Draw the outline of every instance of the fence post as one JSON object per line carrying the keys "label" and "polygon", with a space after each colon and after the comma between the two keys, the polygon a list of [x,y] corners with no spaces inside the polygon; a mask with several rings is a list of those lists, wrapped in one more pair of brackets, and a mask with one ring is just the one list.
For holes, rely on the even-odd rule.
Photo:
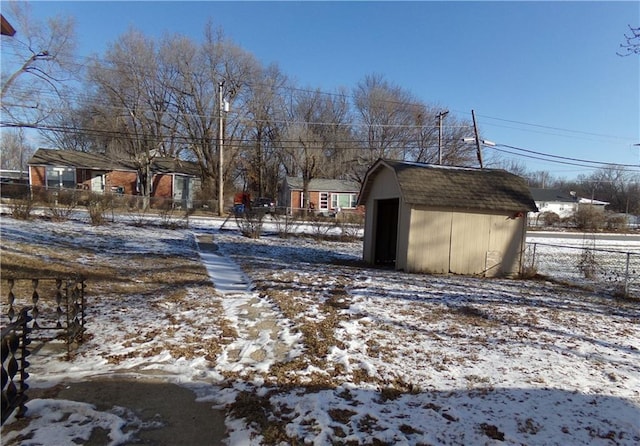
{"label": "fence post", "polygon": [[535,268],[535,264],[536,250],[537,243],[533,243],[532,261],[531,266],[532,269]]}
{"label": "fence post", "polygon": [[627,252],[626,255],[626,267],[625,272],[624,289],[624,293],[625,297],[629,297],[629,272],[630,260],[631,252]]}

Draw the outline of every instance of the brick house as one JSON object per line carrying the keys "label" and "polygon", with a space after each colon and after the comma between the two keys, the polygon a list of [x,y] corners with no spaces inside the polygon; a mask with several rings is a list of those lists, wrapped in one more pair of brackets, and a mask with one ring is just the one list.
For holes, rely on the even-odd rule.
{"label": "brick house", "polygon": [[[137,168],[132,162],[114,160],[101,154],[47,149],[38,149],[29,161],[29,183],[32,189],[80,189],[100,193],[110,192],[127,195],[140,195],[141,191]],[[162,198],[184,202],[190,208],[196,190],[200,187],[199,169],[195,163],[167,158],[154,158],[151,168],[153,173],[151,198]]]}
{"label": "brick house", "polygon": [[339,211],[353,212],[358,209],[357,203],[360,184],[354,181],[316,178],[311,180],[308,187],[309,197],[309,203],[305,203],[305,198],[303,192],[303,182],[302,178],[294,177],[286,177],[280,192],[278,207],[282,207],[286,208],[288,213],[303,209],[312,209],[319,213],[330,215],[334,215]]}

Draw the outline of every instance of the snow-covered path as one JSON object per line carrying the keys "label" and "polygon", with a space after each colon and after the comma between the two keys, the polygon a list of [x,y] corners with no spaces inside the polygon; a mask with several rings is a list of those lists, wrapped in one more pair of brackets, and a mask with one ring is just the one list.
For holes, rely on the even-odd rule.
{"label": "snow-covered path", "polygon": [[218,370],[222,372],[236,372],[242,375],[254,372],[267,372],[273,364],[289,360],[301,354],[301,349],[295,347],[300,345],[300,333],[293,334],[289,326],[283,325],[284,316],[278,313],[276,308],[254,291],[250,280],[232,260],[219,251],[210,234],[197,234],[196,238],[198,242],[200,256],[217,291],[223,296],[222,301],[224,316],[237,331],[234,341],[224,346],[218,361]]}

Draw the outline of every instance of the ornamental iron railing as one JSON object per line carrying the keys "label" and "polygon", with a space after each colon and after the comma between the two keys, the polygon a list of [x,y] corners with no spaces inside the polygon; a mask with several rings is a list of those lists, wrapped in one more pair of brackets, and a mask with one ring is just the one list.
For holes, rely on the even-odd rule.
{"label": "ornamental iron railing", "polygon": [[25,307],[19,313],[16,319],[1,330],[1,382],[2,386],[1,405],[1,423],[3,424],[16,409],[18,418],[25,416],[27,398],[26,391],[28,387],[27,380],[28,376],[27,369],[29,365],[27,358],[30,354],[27,347],[30,343],[29,336],[31,329],[28,324],[33,320],[29,313],[31,307]]}

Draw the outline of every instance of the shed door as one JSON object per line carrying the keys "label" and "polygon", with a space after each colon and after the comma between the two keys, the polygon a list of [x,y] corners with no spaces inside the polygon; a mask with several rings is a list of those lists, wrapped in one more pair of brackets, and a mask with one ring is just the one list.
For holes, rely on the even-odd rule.
{"label": "shed door", "polygon": [[395,264],[396,258],[397,233],[398,229],[399,199],[387,199],[383,200],[377,200],[376,204],[377,212],[376,216],[375,245],[375,264],[382,264],[384,265]]}

